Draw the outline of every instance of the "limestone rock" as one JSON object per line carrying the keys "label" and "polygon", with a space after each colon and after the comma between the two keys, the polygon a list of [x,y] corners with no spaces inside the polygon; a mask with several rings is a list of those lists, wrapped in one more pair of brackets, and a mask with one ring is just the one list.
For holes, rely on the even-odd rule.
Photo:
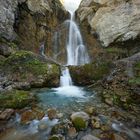
{"label": "limestone rock", "polygon": [[45,46],[44,51],[47,53],[48,57],[50,53],[52,48],[52,42],[54,34],[54,31],[57,30],[57,26],[64,22],[68,15],[66,11],[62,5],[59,0],[27,0],[26,2],[22,3],[18,6],[17,20],[15,22],[15,26],[17,34],[18,34],[21,45],[19,46],[23,49],[24,49],[32,51],[36,53],[40,53],[40,49],[41,45],[44,45]]}
{"label": "limestone rock", "polygon": [[18,3],[17,0],[1,0],[0,3],[0,37],[4,37],[5,38],[10,39],[10,40],[15,38],[15,33],[13,27],[15,19],[15,14],[16,8]]}
{"label": "limestone rock", "polygon": [[99,39],[102,45],[103,46],[107,47],[111,45],[112,44],[116,44],[120,42],[124,42],[129,40],[133,40],[132,41],[138,38],[139,38],[140,32],[140,1],[138,0],[127,1],[125,0],[111,0],[113,1],[107,0],[102,0],[104,1],[96,0],[89,0],[85,1],[83,0],[79,9],[77,13],[78,16],[80,21],[81,22],[86,20],[91,29],[90,28],[90,33],[92,34],[97,33]]}

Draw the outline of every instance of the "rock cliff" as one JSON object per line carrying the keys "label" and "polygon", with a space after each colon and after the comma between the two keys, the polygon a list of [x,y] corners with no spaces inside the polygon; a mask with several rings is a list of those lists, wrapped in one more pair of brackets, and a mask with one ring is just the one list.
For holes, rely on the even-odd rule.
{"label": "rock cliff", "polygon": [[[88,0],[83,0],[77,12],[77,15],[82,27],[86,29],[84,32],[87,32],[88,36],[90,33],[90,40],[94,40],[90,42],[92,42],[96,39],[98,39],[99,43],[104,47],[116,46],[117,47],[137,47],[137,49],[140,44],[139,45],[140,25],[140,1],[138,0]],[[86,28],[84,27],[82,26],[86,26]],[[94,45],[93,43],[90,44]]]}
{"label": "rock cliff", "polygon": [[57,26],[63,22],[67,17],[67,13],[62,5],[59,0],[5,0],[7,1],[1,0],[0,11],[0,29],[1,33],[0,34],[0,38],[3,38],[7,40],[14,41],[19,45],[21,49],[24,49],[32,51],[38,53],[39,51],[39,47],[40,47],[42,43],[46,46],[51,46],[52,36],[53,32]]}

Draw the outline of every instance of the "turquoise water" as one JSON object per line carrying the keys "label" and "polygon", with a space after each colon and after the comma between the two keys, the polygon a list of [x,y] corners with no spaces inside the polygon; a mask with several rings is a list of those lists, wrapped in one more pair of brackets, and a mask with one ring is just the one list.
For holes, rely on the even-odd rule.
{"label": "turquoise water", "polygon": [[95,98],[96,93],[92,91],[82,87],[71,86],[67,86],[67,87],[54,88],[50,89],[38,89],[33,91],[37,96],[39,99],[39,106],[43,107],[45,109],[51,108],[55,108],[61,112],[68,114],[72,112],[73,111],[78,111],[83,109],[87,106],[91,106],[90,105],[95,103],[98,101]]}

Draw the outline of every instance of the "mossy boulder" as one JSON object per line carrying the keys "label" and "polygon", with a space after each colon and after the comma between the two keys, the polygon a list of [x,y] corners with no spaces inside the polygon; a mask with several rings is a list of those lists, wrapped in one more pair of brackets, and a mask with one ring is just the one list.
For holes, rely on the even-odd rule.
{"label": "mossy boulder", "polygon": [[[59,66],[50,62],[44,60],[44,58],[42,58],[39,56],[29,51],[17,51],[6,59],[3,66],[3,72],[8,78],[8,80],[14,82],[12,83],[23,83],[27,82],[28,83],[27,85],[31,87],[42,87],[53,86],[57,86],[59,83],[60,70]],[[16,85],[18,84],[14,84]]]}
{"label": "mossy boulder", "polygon": [[23,108],[27,106],[31,106],[31,105],[35,100],[35,98],[29,93],[31,92],[25,91],[14,90],[10,92],[7,92],[0,94],[0,108],[10,108],[19,109]]}
{"label": "mossy boulder", "polygon": [[100,63],[96,63],[86,64],[82,66],[70,66],[70,71],[73,81],[76,85],[89,85],[95,82],[95,81],[102,80],[108,73],[109,75],[111,64],[110,62],[102,62]]}
{"label": "mossy boulder", "polygon": [[86,129],[87,125],[86,121],[81,117],[77,117],[73,120],[73,124],[77,131],[79,131],[85,129]]}

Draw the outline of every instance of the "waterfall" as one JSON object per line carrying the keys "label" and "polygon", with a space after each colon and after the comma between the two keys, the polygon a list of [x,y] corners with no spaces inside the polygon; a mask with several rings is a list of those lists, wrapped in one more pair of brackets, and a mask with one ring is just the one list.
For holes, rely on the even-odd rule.
{"label": "waterfall", "polygon": [[69,71],[70,70],[66,67],[64,67],[62,71],[62,74],[60,78],[60,86],[64,87],[65,86],[72,86],[72,81]]}
{"label": "waterfall", "polygon": [[[88,53],[85,46],[83,42],[82,36],[78,27],[75,21],[74,20],[75,16],[74,12],[70,12],[70,20],[67,21],[68,24],[69,22],[69,33],[68,40],[66,45],[67,55],[67,61],[66,65],[68,66],[69,65],[82,65],[88,63],[89,63],[89,58]],[[70,70],[66,67],[62,70],[62,74],[60,78],[60,85],[63,86],[70,86],[72,85],[72,81],[69,71]]]}
{"label": "waterfall", "polygon": [[88,63],[89,63],[89,57],[85,46],[83,42],[82,36],[78,27],[74,20],[75,14],[72,12],[70,12],[71,17],[69,23],[70,24],[69,27],[69,38],[67,44],[67,65],[82,65]]}

